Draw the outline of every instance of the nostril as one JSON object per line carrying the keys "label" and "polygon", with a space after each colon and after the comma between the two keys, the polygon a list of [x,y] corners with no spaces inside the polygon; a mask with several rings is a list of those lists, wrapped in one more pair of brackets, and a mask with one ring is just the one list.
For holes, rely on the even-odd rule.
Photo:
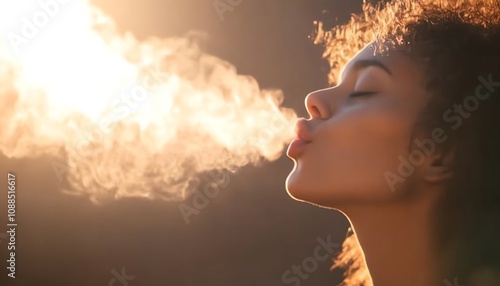
{"label": "nostril", "polygon": [[329,109],[330,99],[331,101],[330,93],[330,89],[324,89],[309,93],[306,97],[305,102],[305,106],[311,118],[318,119],[324,119],[328,118],[330,113]]}
{"label": "nostril", "polygon": [[320,111],[316,106],[312,105],[310,108],[310,112],[312,117],[315,118],[320,118],[321,116]]}

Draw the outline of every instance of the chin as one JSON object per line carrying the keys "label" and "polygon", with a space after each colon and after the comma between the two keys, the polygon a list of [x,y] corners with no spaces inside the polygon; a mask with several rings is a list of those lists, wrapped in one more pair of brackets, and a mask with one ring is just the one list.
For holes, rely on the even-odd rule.
{"label": "chin", "polygon": [[[352,191],[346,191],[352,188],[347,188],[346,186],[334,185],[324,182],[314,174],[310,172],[304,172],[303,166],[302,166],[296,162],[293,169],[289,174],[286,180],[285,184],[288,195],[295,200],[312,204],[316,206],[331,208],[337,208],[346,205],[354,204],[368,199],[369,194]],[[339,181],[329,178],[333,181]]]}
{"label": "chin", "polygon": [[316,206],[336,209],[344,205],[353,203],[352,194],[341,192],[334,188],[326,190],[317,185],[314,185],[314,182],[308,182],[295,168],[288,176],[286,180],[286,189],[289,196],[295,200],[312,204]]}
{"label": "chin", "polygon": [[310,183],[309,183],[294,169],[289,175],[286,180],[286,189],[289,196],[298,201],[310,203],[317,205],[321,205],[321,195],[317,192],[317,188],[316,188]]}
{"label": "chin", "polygon": [[307,192],[306,184],[300,181],[300,174],[298,174],[297,167],[297,165],[295,165],[294,169],[291,171],[286,180],[285,184],[287,192],[292,198],[296,200],[303,201],[305,200],[304,196],[308,193]]}

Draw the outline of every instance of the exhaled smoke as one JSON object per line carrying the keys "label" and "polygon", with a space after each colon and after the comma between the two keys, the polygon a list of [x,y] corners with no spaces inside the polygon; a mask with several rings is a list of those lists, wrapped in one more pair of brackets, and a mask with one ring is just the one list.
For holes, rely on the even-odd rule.
{"label": "exhaled smoke", "polygon": [[292,136],[292,124],[297,117],[293,111],[280,107],[283,96],[280,91],[262,91],[252,77],[239,75],[231,64],[202,52],[191,37],[179,38],[138,40],[131,34],[119,34],[110,18],[85,1],[0,1],[0,9],[16,16],[0,18],[0,26],[3,37],[0,43],[0,152],[11,158],[51,155],[55,158],[52,164],[54,175],[68,184],[66,192],[90,197],[95,203],[107,198],[128,197],[160,198],[170,200],[184,197],[199,175],[207,171],[226,169],[231,171],[250,163],[255,163],[262,159],[273,160],[280,156],[286,143]]}

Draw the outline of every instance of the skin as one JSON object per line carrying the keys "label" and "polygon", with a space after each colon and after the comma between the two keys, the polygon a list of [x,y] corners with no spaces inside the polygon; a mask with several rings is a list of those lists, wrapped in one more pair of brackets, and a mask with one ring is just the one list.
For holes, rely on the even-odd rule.
{"label": "skin", "polygon": [[[397,174],[401,156],[408,159],[411,151],[410,146],[415,138],[422,140],[430,137],[428,133],[418,132],[412,137],[417,119],[431,96],[424,88],[424,77],[423,68],[404,55],[393,53],[387,56],[374,55],[372,47],[368,45],[355,56],[344,68],[337,86],[312,92],[306,97],[305,104],[310,117],[304,124],[310,141],[299,156],[292,158],[295,164],[286,181],[287,192],[295,199],[323,207],[339,210],[348,217],[362,247],[374,285],[443,285],[443,279],[453,281],[453,277],[446,277],[440,267],[439,258],[433,248],[434,236],[431,226],[433,209],[445,191],[444,184],[452,175],[448,167],[453,157],[441,152],[439,148],[424,157],[420,164],[414,165],[415,171],[401,182],[397,182],[392,190],[384,175],[387,171]],[[380,67],[372,65],[357,67],[357,62],[377,60],[390,70],[390,74]],[[350,96],[353,92],[375,92],[369,95]]]}

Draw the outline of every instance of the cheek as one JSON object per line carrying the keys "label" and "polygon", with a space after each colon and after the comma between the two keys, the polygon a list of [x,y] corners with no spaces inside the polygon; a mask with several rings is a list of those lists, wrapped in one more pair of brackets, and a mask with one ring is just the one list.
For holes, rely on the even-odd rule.
{"label": "cheek", "polygon": [[[406,154],[412,125],[414,118],[394,111],[383,109],[372,109],[355,111],[336,116],[321,125],[315,132],[314,140],[308,147],[296,163],[296,167],[289,177],[289,192],[296,197],[321,204],[328,201],[359,200],[369,200],[385,198],[391,195],[391,191],[384,176],[385,172],[398,167],[398,157]],[[295,185],[297,194],[292,193]]]}

